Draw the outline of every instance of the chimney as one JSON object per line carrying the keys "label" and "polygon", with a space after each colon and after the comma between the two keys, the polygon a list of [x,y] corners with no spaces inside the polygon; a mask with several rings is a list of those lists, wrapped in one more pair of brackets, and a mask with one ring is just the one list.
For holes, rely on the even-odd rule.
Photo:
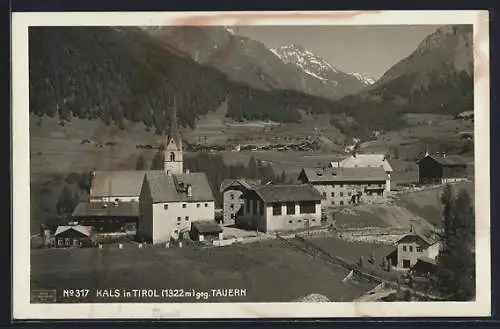
{"label": "chimney", "polygon": [[187,186],[187,195],[188,197],[192,197],[192,186],[193,185],[189,184]]}

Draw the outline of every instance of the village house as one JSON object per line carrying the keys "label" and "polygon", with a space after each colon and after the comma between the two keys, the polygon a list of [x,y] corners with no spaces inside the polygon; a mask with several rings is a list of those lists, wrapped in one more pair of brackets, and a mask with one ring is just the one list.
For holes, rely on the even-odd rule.
{"label": "village house", "polygon": [[386,190],[390,193],[391,187],[390,181],[393,170],[390,164],[386,158],[384,154],[361,154],[354,152],[349,156],[340,161],[333,161],[330,163],[330,167],[335,168],[356,168],[360,167],[365,168],[383,168],[387,175],[387,179]]}
{"label": "village house", "polygon": [[118,200],[111,202],[106,201],[102,202],[94,201],[81,201],[74,210],[72,214],[73,220],[84,226],[92,227],[95,233],[99,235],[116,234],[135,236],[139,222],[140,215],[139,208],[139,203],[134,199],[131,201],[120,201]]}
{"label": "village house", "polygon": [[290,185],[271,185],[256,186],[252,189],[245,190],[242,195],[244,202],[244,215],[236,218],[236,225],[239,227],[265,232],[298,230],[321,225],[321,204],[322,196],[315,188],[308,184]]}
{"label": "village house", "polygon": [[455,155],[446,155],[445,153],[437,154],[427,154],[417,162],[419,170],[419,182],[422,184],[432,184],[437,183],[444,184],[452,182],[464,181],[468,179],[468,167],[473,161],[468,162],[462,157]]}
{"label": "village house", "polygon": [[470,111],[464,111],[460,113],[457,115],[456,116],[457,119],[465,120],[469,120],[474,121],[474,111],[472,110],[468,110]]}
{"label": "village house", "polygon": [[439,241],[434,238],[428,237],[413,231],[400,238],[396,243],[396,260],[393,265],[398,269],[408,270],[414,267],[418,263],[416,262],[431,264],[435,264],[435,261],[439,253],[440,245]]}
{"label": "village house", "polygon": [[225,179],[221,184],[220,189],[220,193],[222,193],[223,199],[223,225],[234,225],[236,217],[243,215],[243,207],[244,201],[241,197],[244,191],[261,184],[261,181],[257,179],[239,178],[241,179]]}
{"label": "village house", "polygon": [[75,225],[66,225],[58,227],[55,233],[55,247],[79,247],[90,246],[92,242],[92,231],[91,227],[87,226]]}
{"label": "village house", "polygon": [[322,203],[323,207],[341,206],[351,204],[364,203],[385,202],[386,200],[389,182],[389,178],[385,170],[379,167],[337,167],[333,168],[329,167],[327,168],[305,168],[301,170],[298,178],[301,183],[306,184],[312,184],[323,197]]}

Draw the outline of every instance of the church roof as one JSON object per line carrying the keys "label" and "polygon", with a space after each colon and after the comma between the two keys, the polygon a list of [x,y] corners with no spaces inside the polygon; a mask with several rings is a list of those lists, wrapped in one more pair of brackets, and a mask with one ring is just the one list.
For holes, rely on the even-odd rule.
{"label": "church roof", "polygon": [[90,191],[90,197],[135,197],[140,195],[140,193],[144,176],[147,171],[143,170],[120,170],[116,171],[94,171]]}

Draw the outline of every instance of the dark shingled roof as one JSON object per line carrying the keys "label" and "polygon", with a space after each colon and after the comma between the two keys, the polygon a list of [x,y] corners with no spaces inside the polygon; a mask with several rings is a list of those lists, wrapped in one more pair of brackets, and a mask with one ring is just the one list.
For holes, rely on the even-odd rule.
{"label": "dark shingled roof", "polygon": [[223,232],[223,230],[216,222],[211,220],[205,220],[207,221],[200,220],[202,221],[193,221],[192,223],[192,227],[196,229],[199,233],[203,234],[208,233],[219,233]]}
{"label": "dark shingled roof", "polygon": [[139,202],[119,202],[115,204],[111,202],[103,203],[105,202],[95,202],[81,201],[77,206],[73,212],[71,217],[92,217],[96,216],[109,217],[139,217]]}
{"label": "dark shingled roof", "polygon": [[298,201],[319,201],[323,199],[323,196],[312,186],[308,184],[301,184],[297,185],[268,185],[256,187],[255,186],[254,190],[260,197],[264,202],[275,202]]}
{"label": "dark shingled roof", "polygon": [[220,192],[226,191],[225,190],[229,187],[238,184],[248,189],[253,188],[251,187],[257,186],[261,184],[261,180],[260,179],[240,178],[238,179],[226,179],[222,181],[220,188]]}
{"label": "dark shingled roof", "polygon": [[428,157],[431,158],[441,165],[446,166],[454,166],[459,165],[464,166],[472,162],[473,161],[469,161],[462,157],[457,155],[447,155],[443,157],[444,156],[436,155],[427,155],[427,156],[418,161],[419,162]]}
{"label": "dark shingled roof", "polygon": [[304,168],[301,173],[305,174],[309,182],[338,182],[361,181],[384,181],[389,178],[384,169],[380,167],[361,167],[339,168],[333,168],[329,167],[327,168]]}
{"label": "dark shingled roof", "polygon": [[[200,201],[214,201],[214,196],[205,173],[194,173],[174,174],[168,175],[163,171],[148,171],[146,176],[154,203],[167,202]],[[192,196],[189,197],[185,188],[189,183],[192,188]]]}
{"label": "dark shingled roof", "polygon": [[414,232],[409,232],[411,233],[407,234],[401,238],[396,242],[396,244],[405,243],[419,242],[424,244],[427,247],[433,245],[436,241],[430,237],[425,236],[425,235]]}

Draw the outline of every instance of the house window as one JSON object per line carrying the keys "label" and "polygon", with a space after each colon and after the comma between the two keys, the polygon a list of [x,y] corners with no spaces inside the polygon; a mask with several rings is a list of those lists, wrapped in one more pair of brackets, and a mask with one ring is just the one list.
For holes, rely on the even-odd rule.
{"label": "house window", "polygon": [[181,217],[177,217],[177,221],[181,221]]}
{"label": "house window", "polygon": [[299,219],[298,222],[299,223],[301,223],[303,221]]}
{"label": "house window", "polygon": [[331,201],[331,204],[334,205],[335,203],[335,201]]}
{"label": "house window", "polygon": [[231,199],[234,200],[234,196],[235,197],[233,193],[231,193],[230,196]]}
{"label": "house window", "polygon": [[340,205],[344,205],[344,201],[340,201]]}
{"label": "house window", "polygon": [[197,208],[201,207],[200,206],[199,202],[197,205]]}
{"label": "house window", "polygon": [[293,203],[287,203],[286,208],[287,206],[287,215],[295,215],[295,204]]}
{"label": "house window", "polygon": [[340,184],[339,187],[342,188],[343,188],[343,184]]}
{"label": "house window", "polygon": [[409,246],[409,252],[413,252],[413,246]]}
{"label": "house window", "polygon": [[404,244],[402,248],[404,253],[405,251],[406,253],[407,249],[406,244],[405,246]]}
{"label": "house window", "polygon": [[408,259],[403,259],[403,268],[410,268],[410,260]]}
{"label": "house window", "polygon": [[170,161],[175,161],[175,156],[174,152],[170,152]]}
{"label": "house window", "polygon": [[234,213],[230,215],[231,220],[232,219],[235,219],[235,214]]}
{"label": "house window", "polygon": [[340,197],[343,197],[344,195],[344,193],[342,192],[340,192]]}
{"label": "house window", "polygon": [[208,207],[208,203],[205,203],[204,206],[207,207]]}
{"label": "house window", "polygon": [[326,192],[323,192],[323,197],[326,197]]}
{"label": "house window", "polygon": [[289,220],[288,223],[291,224],[292,224],[292,220]]}
{"label": "house window", "polygon": [[334,197],[335,196],[335,192],[331,192],[331,197]]}
{"label": "house window", "polygon": [[276,203],[272,205],[273,209],[273,216],[281,215],[282,213],[281,205],[280,203]]}
{"label": "house window", "polygon": [[164,204],[164,209],[167,210],[168,210],[168,204]]}
{"label": "house window", "polygon": [[230,204],[230,209],[233,210],[234,208],[234,204]]}
{"label": "house window", "polygon": [[416,247],[416,251],[419,252],[423,252],[423,248],[421,247]]}
{"label": "house window", "polygon": [[299,204],[300,208],[300,213],[303,214],[308,214],[315,213],[316,211],[316,206],[314,202],[312,202],[304,201]]}
{"label": "house window", "polygon": [[189,216],[186,216],[185,219],[185,221],[189,221]]}
{"label": "house window", "polygon": [[186,204],[183,204],[182,207],[185,208],[186,208]]}

